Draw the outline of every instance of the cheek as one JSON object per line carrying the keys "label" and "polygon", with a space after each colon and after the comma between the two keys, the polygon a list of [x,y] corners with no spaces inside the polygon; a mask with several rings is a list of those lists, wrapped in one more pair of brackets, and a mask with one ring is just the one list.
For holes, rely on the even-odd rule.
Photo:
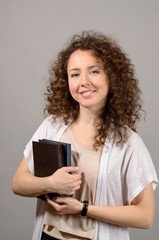
{"label": "cheek", "polygon": [[101,81],[98,81],[98,88],[99,88],[102,95],[106,95],[106,97],[109,91],[109,82],[107,78],[103,78],[105,79],[101,79]]}
{"label": "cheek", "polygon": [[72,93],[76,91],[77,89],[78,88],[76,83],[72,81],[68,81],[68,84],[70,93]]}
{"label": "cheek", "polygon": [[98,88],[101,89],[109,89],[109,82],[107,78],[102,76],[100,78],[93,80],[92,79],[92,84]]}
{"label": "cheek", "polygon": [[68,78],[68,83],[69,91],[71,92],[72,85],[69,79]]}
{"label": "cheek", "polygon": [[68,84],[70,93],[72,93],[72,85],[69,81]]}
{"label": "cheek", "polygon": [[109,84],[105,84],[103,88],[103,90],[105,93],[107,95],[109,91]]}

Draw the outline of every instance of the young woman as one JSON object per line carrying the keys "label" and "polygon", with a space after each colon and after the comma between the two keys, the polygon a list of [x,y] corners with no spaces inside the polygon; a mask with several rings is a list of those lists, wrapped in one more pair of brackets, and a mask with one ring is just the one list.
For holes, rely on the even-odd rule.
{"label": "young woman", "polygon": [[[80,35],[75,35],[70,41],[65,49],[59,53],[57,61],[50,67],[50,82],[46,94],[48,103],[46,107],[49,115],[43,122],[31,139],[24,152],[24,157],[13,179],[12,187],[14,192],[19,195],[34,197],[44,193],[47,201],[38,200],[33,240],[46,239],[66,239],[73,240],[77,239],[112,240],[129,240],[128,227],[141,228],[151,228],[154,216],[154,196],[153,191],[157,185],[158,181],[150,155],[142,140],[136,132],[136,122],[140,117],[141,106],[140,91],[134,73],[133,66],[125,54],[116,43],[105,35],[94,32],[84,32]],[[34,170],[32,152],[32,141],[44,138],[71,143],[71,161],[72,167],[60,169],[51,176],[44,178],[38,178],[34,176]],[[73,197],[58,197],[50,199],[46,193],[57,192],[61,194],[73,194]],[[70,171],[75,173],[70,176]]]}

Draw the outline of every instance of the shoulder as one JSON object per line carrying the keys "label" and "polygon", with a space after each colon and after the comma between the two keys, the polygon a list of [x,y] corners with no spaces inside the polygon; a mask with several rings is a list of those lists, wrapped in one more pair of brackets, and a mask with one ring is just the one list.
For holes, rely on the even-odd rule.
{"label": "shoulder", "polygon": [[136,146],[140,147],[145,146],[145,145],[142,139],[138,133],[134,131],[127,127],[128,140],[127,140],[126,144],[129,146]]}
{"label": "shoulder", "polygon": [[129,153],[127,152],[131,153],[137,150],[140,151],[147,151],[147,148],[144,143],[142,139],[139,134],[132,130],[128,127],[127,128],[127,136],[126,140],[120,145],[118,147],[114,141],[113,143],[113,140],[108,142],[108,146],[110,147],[111,151],[115,151],[116,153],[120,153],[124,154],[125,153]]}
{"label": "shoulder", "polygon": [[113,136],[111,134],[110,139],[105,139],[107,140],[105,144],[108,145],[110,146],[108,147],[115,148],[116,150],[119,149],[117,150],[122,150],[126,149],[130,147],[132,148],[136,146],[137,145],[142,145],[144,144],[142,139],[139,134],[128,127],[126,125],[126,137],[125,141],[124,141],[119,145],[116,144],[116,141],[113,140]]}
{"label": "shoulder", "polygon": [[50,134],[53,135],[55,134],[65,125],[63,120],[59,118],[54,118],[54,116],[52,115],[50,115],[46,117],[42,122],[34,134],[33,137],[39,137],[37,138],[44,137],[49,137]]}
{"label": "shoulder", "polygon": [[54,115],[50,115],[46,117],[43,122],[45,126],[46,125],[48,127],[54,127],[63,126],[64,124],[64,120],[61,118],[53,116]]}
{"label": "shoulder", "polygon": [[128,129],[128,139],[126,143],[124,144],[125,146],[124,148],[126,152],[128,152],[132,154],[132,155],[136,155],[136,158],[140,158],[140,157],[144,159],[149,159],[151,158],[150,155],[149,151],[143,140],[138,133],[135,132],[129,128]]}
{"label": "shoulder", "polygon": [[48,138],[52,138],[58,134],[60,130],[61,131],[64,127],[65,128],[66,125],[63,119],[63,118],[56,117],[52,115],[50,115],[44,119],[43,123],[42,123],[45,130],[45,133]]}

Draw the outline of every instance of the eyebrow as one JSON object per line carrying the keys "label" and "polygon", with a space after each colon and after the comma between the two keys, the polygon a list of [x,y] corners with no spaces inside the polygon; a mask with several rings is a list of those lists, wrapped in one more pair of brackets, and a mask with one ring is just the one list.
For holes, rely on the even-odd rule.
{"label": "eyebrow", "polygon": [[[95,67],[98,67],[102,69],[102,67],[98,65],[91,65],[93,66],[89,66],[88,69],[89,70]],[[80,70],[80,68],[74,68],[69,71],[69,72],[74,71]]]}

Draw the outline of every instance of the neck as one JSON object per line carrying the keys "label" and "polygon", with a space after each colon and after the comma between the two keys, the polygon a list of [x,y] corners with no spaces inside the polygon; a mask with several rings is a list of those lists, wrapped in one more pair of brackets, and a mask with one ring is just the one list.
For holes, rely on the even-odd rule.
{"label": "neck", "polygon": [[86,126],[87,124],[87,126],[90,125],[96,125],[100,120],[100,112],[94,111],[87,108],[81,107],[80,105],[80,109],[78,117],[76,121],[81,124],[82,124]]}

